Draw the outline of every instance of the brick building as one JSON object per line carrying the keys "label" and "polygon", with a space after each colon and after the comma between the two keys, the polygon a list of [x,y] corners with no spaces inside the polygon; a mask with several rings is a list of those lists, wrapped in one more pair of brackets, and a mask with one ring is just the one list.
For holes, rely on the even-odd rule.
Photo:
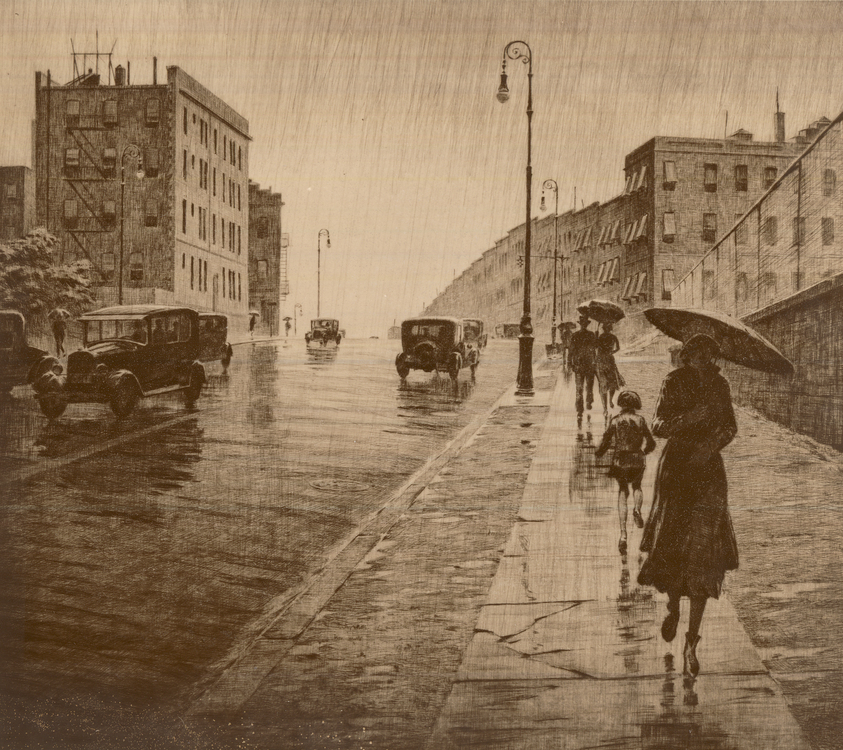
{"label": "brick building", "polygon": [[33,173],[30,168],[23,166],[5,166],[0,168],[0,241],[17,239],[28,233],[35,225],[35,197]]}
{"label": "brick building", "polygon": [[88,260],[93,284],[102,304],[133,303],[182,304],[228,314],[230,328],[246,327],[249,293],[248,285],[249,209],[248,190],[249,122],[178,67],[167,67],[167,83],[157,84],[157,67],[154,63],[152,85],[132,85],[121,65],[114,70],[114,84],[105,85],[91,70],[65,85],[57,85],[39,72],[35,80],[36,114],[34,133],[36,220],[60,238],[63,260]]}
{"label": "brick building", "polygon": [[289,285],[287,269],[288,235],[282,232],[282,208],[284,204],[280,193],[274,193],[269,189],[261,189],[257,183],[249,182],[249,307],[261,313],[260,326],[268,335],[277,335],[280,331],[279,311],[289,292]]}
{"label": "brick building", "polygon": [[[557,224],[560,260],[557,282],[557,313],[559,320],[574,320],[578,304],[593,297],[613,300],[627,309],[627,316],[618,333],[627,340],[649,328],[641,313],[648,306],[670,305],[670,292],[676,281],[689,271],[721,234],[735,222],[819,132],[815,123],[790,142],[785,142],[783,113],[776,113],[776,141],[760,143],[742,129],[725,139],[655,137],[626,156],[624,163],[625,186],[619,195],[604,203],[596,203],[546,219],[534,220],[531,304],[536,340],[549,339],[552,311],[552,262],[543,258],[553,254],[554,218]],[[514,261],[523,253],[524,224],[515,228],[451,284],[428,308],[429,313],[483,317],[492,329],[499,323],[519,321],[523,296],[523,268]]]}

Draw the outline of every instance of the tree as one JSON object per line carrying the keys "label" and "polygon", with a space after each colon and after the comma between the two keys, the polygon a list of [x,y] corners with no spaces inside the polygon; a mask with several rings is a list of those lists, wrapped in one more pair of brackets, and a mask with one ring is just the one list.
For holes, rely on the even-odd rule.
{"label": "tree", "polygon": [[89,261],[78,261],[68,264],[58,264],[54,262],[54,255],[58,240],[41,227],[20,238],[0,245],[0,308],[19,310],[28,318],[47,314],[55,308],[63,308],[74,315],[91,308],[96,301],[88,279]]}

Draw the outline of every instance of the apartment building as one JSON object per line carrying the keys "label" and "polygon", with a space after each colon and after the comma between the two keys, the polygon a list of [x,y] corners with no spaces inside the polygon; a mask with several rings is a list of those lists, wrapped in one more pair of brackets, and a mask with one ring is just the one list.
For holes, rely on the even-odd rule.
{"label": "apartment building", "polygon": [[249,301],[250,309],[260,312],[260,328],[269,335],[277,335],[280,331],[279,312],[289,292],[287,257],[289,238],[282,230],[282,209],[284,205],[281,193],[275,193],[270,189],[261,189],[259,184],[250,181],[249,186]]}
{"label": "apartment building", "polygon": [[35,203],[34,182],[32,170],[25,166],[1,166],[0,171],[0,241],[17,239],[28,233],[35,225]]}

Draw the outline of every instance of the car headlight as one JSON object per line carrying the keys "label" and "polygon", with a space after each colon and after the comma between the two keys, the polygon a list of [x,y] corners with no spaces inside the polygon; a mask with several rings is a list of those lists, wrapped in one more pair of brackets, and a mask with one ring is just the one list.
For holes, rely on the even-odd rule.
{"label": "car headlight", "polygon": [[63,368],[61,364],[57,362],[51,365],[51,372],[56,375],[61,375],[63,372]]}

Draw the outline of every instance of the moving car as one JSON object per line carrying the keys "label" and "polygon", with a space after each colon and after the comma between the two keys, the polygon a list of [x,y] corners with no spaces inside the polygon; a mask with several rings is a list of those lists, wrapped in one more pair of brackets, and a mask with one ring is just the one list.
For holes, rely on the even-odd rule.
{"label": "moving car", "polygon": [[219,360],[225,369],[229,366],[232,356],[232,348],[227,339],[227,316],[217,313],[205,313],[199,312],[199,331],[200,347],[199,360],[204,361],[212,361]]}
{"label": "moving car", "polygon": [[62,376],[61,367],[53,357],[45,357],[41,365],[42,375],[32,383],[43,414],[53,420],[63,413],[68,403],[96,402],[109,404],[117,417],[122,418],[131,413],[139,398],[182,390],[189,405],[196,401],[205,382],[205,370],[198,358],[201,350],[198,313],[190,308],[149,305],[131,305],[106,308],[85,314],[79,319],[83,325],[83,348],[68,355],[66,376]]}
{"label": "moving car", "polygon": [[311,320],[311,330],[305,333],[305,340],[308,345],[312,344],[316,345],[325,346],[329,343],[333,343],[338,347],[342,339],[342,334],[339,328],[339,321],[336,319],[320,319]]}
{"label": "moving car", "polygon": [[414,369],[420,369],[426,372],[447,372],[455,382],[461,369],[469,366],[473,377],[480,360],[480,348],[477,342],[468,339],[465,335],[463,321],[447,317],[425,317],[405,320],[401,327],[402,352],[397,355],[395,362],[397,373],[403,379]]}
{"label": "moving car", "polygon": [[11,310],[0,310],[0,392],[7,393],[11,391],[14,386],[31,382],[34,377],[41,374],[36,366],[43,359],[47,356],[47,352],[27,345],[26,339],[25,318],[20,312]]}
{"label": "moving car", "polygon": [[484,324],[482,320],[478,319],[471,319],[467,318],[463,320],[464,334],[466,341],[476,343],[481,351],[486,346],[488,338],[488,334],[484,333]]}

